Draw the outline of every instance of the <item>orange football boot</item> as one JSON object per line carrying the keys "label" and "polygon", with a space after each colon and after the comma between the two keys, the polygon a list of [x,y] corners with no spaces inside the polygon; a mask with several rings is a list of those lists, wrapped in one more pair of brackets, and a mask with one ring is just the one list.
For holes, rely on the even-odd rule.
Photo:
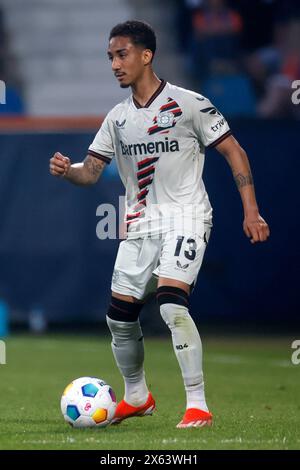
{"label": "orange football boot", "polygon": [[209,412],[194,408],[190,408],[188,409],[187,409],[184,415],[182,420],[178,423],[177,428],[183,428],[198,427],[211,426],[212,424],[212,419],[213,417],[211,413]]}
{"label": "orange football boot", "polygon": [[116,410],[115,415],[112,421],[112,424],[118,424],[125,419],[132,417],[140,417],[148,415],[152,415],[152,414],[155,409],[155,401],[151,393],[149,392],[147,400],[145,404],[137,407],[135,407],[129,404],[123,399],[117,406]]}

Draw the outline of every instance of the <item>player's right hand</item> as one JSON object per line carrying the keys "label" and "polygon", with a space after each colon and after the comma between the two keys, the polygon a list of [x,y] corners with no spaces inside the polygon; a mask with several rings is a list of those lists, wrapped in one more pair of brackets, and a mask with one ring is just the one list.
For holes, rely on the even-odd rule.
{"label": "player's right hand", "polygon": [[65,156],[58,152],[56,152],[50,160],[50,173],[55,176],[62,177],[66,175],[71,165],[71,162],[69,158]]}

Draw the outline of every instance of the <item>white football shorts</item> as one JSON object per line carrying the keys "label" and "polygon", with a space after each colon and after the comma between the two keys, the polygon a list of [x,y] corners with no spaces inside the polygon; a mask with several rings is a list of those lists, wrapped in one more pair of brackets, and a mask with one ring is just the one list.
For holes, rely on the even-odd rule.
{"label": "white football shorts", "polygon": [[201,266],[206,246],[210,238],[211,227],[207,226],[206,230],[203,236],[191,233],[180,234],[175,232],[169,232],[163,235],[158,239],[147,238],[131,239],[126,239],[120,243],[113,273],[111,287],[112,291],[124,295],[129,295],[141,300],[156,289],[156,283],[152,276],[159,277],[164,277],[181,281],[190,285],[195,283]]}

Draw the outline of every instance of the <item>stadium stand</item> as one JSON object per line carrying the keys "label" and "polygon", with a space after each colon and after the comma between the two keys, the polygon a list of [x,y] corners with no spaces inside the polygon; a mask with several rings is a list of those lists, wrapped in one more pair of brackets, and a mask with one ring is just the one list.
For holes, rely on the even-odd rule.
{"label": "stadium stand", "polygon": [[83,2],[79,0],[46,0],[42,2],[31,0],[26,1],[26,16],[22,10],[23,0],[3,0],[3,7],[7,21],[7,27],[11,37],[11,46],[19,64],[20,72],[23,78],[27,113],[32,116],[64,116],[104,114],[126,96],[126,91],[120,89],[112,78],[111,70],[106,58],[107,39],[110,30],[117,22],[136,17],[147,21],[155,27],[158,36],[159,56],[156,64],[159,75],[187,87],[187,78],[182,66],[183,56],[178,52],[174,38],[174,24],[175,6],[173,0],[167,0],[163,3],[157,0],[150,3],[133,0],[87,0]]}
{"label": "stadium stand", "polygon": [[24,105],[21,94],[22,85],[20,79],[15,59],[10,46],[10,37],[7,32],[6,17],[5,12],[0,2],[0,81],[0,115],[16,115],[24,113]]}
{"label": "stadium stand", "polygon": [[26,16],[24,13],[23,2],[19,0],[14,1],[4,0],[3,7],[6,16],[7,28],[11,37],[11,47],[18,60],[21,74],[24,80],[25,96],[28,115],[59,115],[94,114],[105,113],[116,103],[125,96],[124,91],[118,88],[112,79],[110,67],[107,66],[106,51],[108,34],[110,29],[116,22],[128,19],[133,13],[125,0],[87,0],[83,2],[78,0],[55,0],[39,2],[35,0],[26,0]]}

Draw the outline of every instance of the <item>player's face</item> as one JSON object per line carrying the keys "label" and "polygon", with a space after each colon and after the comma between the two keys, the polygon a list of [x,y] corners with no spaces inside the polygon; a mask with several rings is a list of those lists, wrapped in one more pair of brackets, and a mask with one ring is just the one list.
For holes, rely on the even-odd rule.
{"label": "player's face", "polygon": [[126,88],[132,85],[141,78],[145,70],[145,65],[147,65],[151,59],[151,53],[149,50],[145,50],[141,47],[134,45],[128,37],[117,36],[111,39],[109,43],[108,54],[109,59],[112,63],[112,69],[122,88]]}

